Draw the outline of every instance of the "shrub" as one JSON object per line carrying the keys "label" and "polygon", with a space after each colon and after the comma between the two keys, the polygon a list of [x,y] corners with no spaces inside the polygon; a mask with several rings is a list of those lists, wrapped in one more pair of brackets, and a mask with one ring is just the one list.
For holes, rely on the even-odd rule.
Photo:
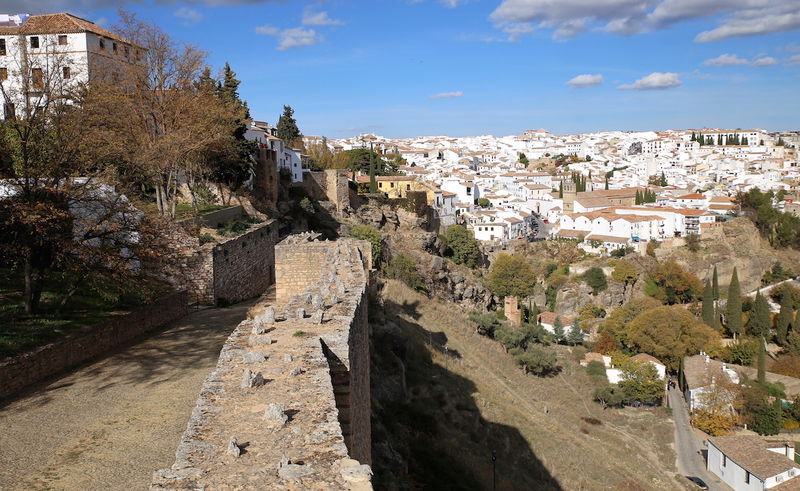
{"label": "shrub", "polygon": [[372,253],[372,261],[374,265],[377,265],[382,253],[382,240],[380,232],[376,229],[370,226],[364,225],[357,225],[352,227],[350,235],[354,238],[368,241],[371,245]]}
{"label": "shrub", "polygon": [[689,251],[694,252],[698,252],[700,249],[700,236],[697,234],[689,234],[685,236],[685,245]]}
{"label": "shrub", "polygon": [[203,234],[199,236],[199,241],[200,245],[203,245],[214,241],[214,239],[212,235],[208,233]]}
{"label": "shrub", "polygon": [[723,360],[727,363],[746,365],[751,365],[755,359],[758,349],[758,343],[754,339],[748,338],[740,338],[735,342],[730,344],[723,349],[721,355]]}
{"label": "shrub", "polygon": [[605,377],[606,373],[605,367],[603,363],[598,361],[590,361],[586,367],[587,374],[593,376],[601,376]]}
{"label": "shrub", "polygon": [[476,333],[494,338],[496,328],[500,325],[498,318],[493,312],[482,312],[474,310],[469,313],[469,320],[475,324],[475,329]]}
{"label": "shrub", "polygon": [[313,204],[309,198],[308,197],[304,197],[300,202],[299,207],[300,205],[300,208],[304,213],[308,215],[312,215],[315,213],[315,209]]}
{"label": "shrub", "polygon": [[388,265],[386,263],[383,267],[385,275],[389,278],[401,281],[411,288],[419,292],[426,292],[425,284],[421,275],[417,270],[417,264],[414,258],[404,253],[399,253],[392,257]]}
{"label": "shrub", "polygon": [[592,288],[592,292],[595,296],[601,291],[606,289],[608,285],[605,274],[601,268],[593,267],[586,271],[582,276],[582,278],[586,284]]}

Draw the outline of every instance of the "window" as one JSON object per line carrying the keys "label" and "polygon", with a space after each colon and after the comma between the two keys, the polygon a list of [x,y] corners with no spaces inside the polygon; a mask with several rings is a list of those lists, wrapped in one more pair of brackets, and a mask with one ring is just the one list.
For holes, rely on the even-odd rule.
{"label": "window", "polygon": [[41,68],[33,68],[31,71],[31,80],[33,88],[38,89],[43,89],[43,72]]}
{"label": "window", "polygon": [[471,187],[467,187],[466,189],[466,193],[467,195],[471,195],[472,189]]}
{"label": "window", "polygon": [[0,80],[7,80],[8,76],[8,72],[7,68],[3,67],[1,68],[0,69]]}
{"label": "window", "polygon": [[745,484],[749,484],[750,482],[750,473],[749,471],[745,471]]}
{"label": "window", "polygon": [[115,43],[112,43],[112,50],[115,54],[117,51],[117,43],[113,42]]}
{"label": "window", "polygon": [[62,67],[62,73],[63,79],[69,79],[71,76],[71,71],[70,67]]}
{"label": "window", "polygon": [[393,181],[391,184],[390,182],[390,187],[393,188],[395,187],[395,183]]}
{"label": "window", "polygon": [[105,48],[105,42],[103,38],[99,39],[99,46],[100,50],[104,50]]}
{"label": "window", "polygon": [[722,457],[722,467],[726,467],[727,462],[727,458],[726,455],[723,454]]}
{"label": "window", "polygon": [[5,38],[0,38],[0,56],[5,56],[6,54],[6,42]]}
{"label": "window", "polygon": [[58,38],[58,45],[62,46],[66,46],[68,42],[68,38],[67,35],[59,35]]}
{"label": "window", "polygon": [[30,47],[33,48],[39,48],[40,45],[38,36],[31,36],[30,39]]}
{"label": "window", "polygon": [[411,189],[411,188],[410,184],[407,184],[406,189],[408,191],[412,190]]}

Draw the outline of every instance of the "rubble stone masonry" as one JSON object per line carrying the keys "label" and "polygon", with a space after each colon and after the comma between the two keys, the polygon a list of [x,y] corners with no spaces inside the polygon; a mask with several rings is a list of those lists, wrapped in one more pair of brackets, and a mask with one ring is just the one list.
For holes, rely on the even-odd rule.
{"label": "rubble stone masonry", "polygon": [[237,327],[223,346],[216,369],[206,378],[171,468],[154,472],[151,491],[186,489],[371,490],[370,430],[368,293],[370,278],[370,245],[364,241],[344,239],[334,242],[316,242],[309,234],[289,237],[276,246],[277,302]]}

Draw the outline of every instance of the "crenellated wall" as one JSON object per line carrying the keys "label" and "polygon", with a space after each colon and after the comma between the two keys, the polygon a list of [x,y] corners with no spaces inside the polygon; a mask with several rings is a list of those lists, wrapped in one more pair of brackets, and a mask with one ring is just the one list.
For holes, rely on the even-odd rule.
{"label": "crenellated wall", "polygon": [[173,467],[154,472],[151,490],[196,489],[339,489],[372,490],[370,482],[370,422],[368,292],[370,273],[370,244],[346,238],[335,242],[317,242],[308,234],[288,238],[275,247],[278,301],[253,318],[239,324],[223,347],[216,369],[205,380],[197,403],[177,451]]}

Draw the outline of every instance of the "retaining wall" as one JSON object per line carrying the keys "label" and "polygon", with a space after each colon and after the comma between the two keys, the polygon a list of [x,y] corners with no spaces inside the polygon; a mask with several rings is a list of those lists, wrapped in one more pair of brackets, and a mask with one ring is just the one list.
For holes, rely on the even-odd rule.
{"label": "retaining wall", "polygon": [[34,350],[0,362],[0,399],[9,396],[23,388],[97,356],[102,355],[118,347],[151,330],[159,328],[188,314],[187,292],[179,292],[161,298],[150,304],[125,315],[111,318],[96,325],[70,332],[50,343]]}
{"label": "retaining wall", "polygon": [[[224,344],[215,370],[207,377],[178,448],[174,466],[154,472],[151,491],[183,489],[280,489],[371,490],[370,454],[369,337],[367,292],[369,283],[369,243],[346,238],[335,242],[311,242],[306,235],[289,237],[276,247],[278,302],[253,318],[242,322]],[[312,276],[301,281],[289,281],[304,275]]]}

